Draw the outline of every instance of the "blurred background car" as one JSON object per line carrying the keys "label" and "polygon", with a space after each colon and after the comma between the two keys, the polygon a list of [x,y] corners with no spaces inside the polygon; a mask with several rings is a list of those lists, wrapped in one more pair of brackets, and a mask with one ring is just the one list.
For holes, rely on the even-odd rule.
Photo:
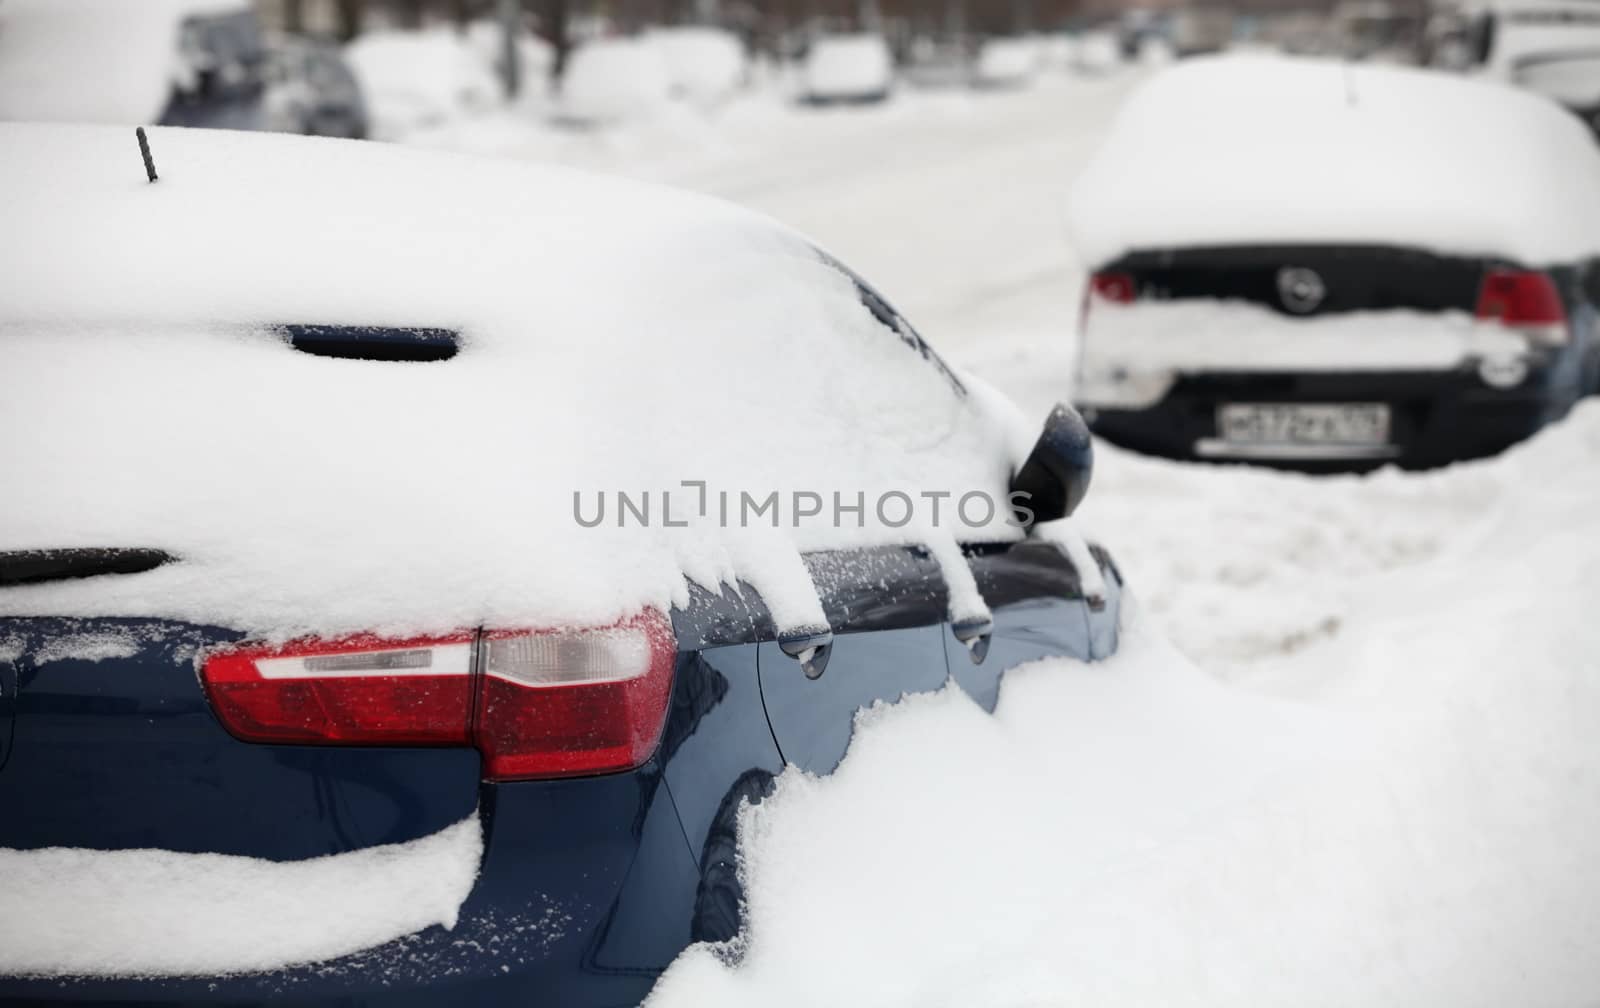
{"label": "blurred background car", "polygon": [[561,122],[593,125],[647,117],[668,105],[674,94],[674,77],[663,49],[647,37],[597,38],[580,43],[572,52],[553,105],[555,117]]}
{"label": "blurred background car", "polygon": [[334,45],[279,33],[267,35],[269,70],[265,98],[267,127],[273,131],[364,140],[370,130],[366,103],[353,72]]}
{"label": "blurred background car", "polygon": [[496,78],[484,50],[451,28],[433,28],[425,30],[377,30],[361,34],[342,51],[371,109],[373,137],[388,139],[410,130],[444,123],[461,116],[480,113],[496,106],[501,101],[502,85]]}
{"label": "blurred background car", "polygon": [[700,108],[713,108],[731,99],[749,84],[750,72],[749,63],[743,42],[732,32],[717,27],[685,25],[651,29],[645,39],[658,49],[664,62],[672,95]]}
{"label": "blurred background car", "polygon": [[1098,435],[1131,449],[1181,459],[1246,460],[1317,469],[1432,466],[1496,453],[1558,418],[1600,382],[1600,350],[1595,331],[1600,243],[1600,155],[1579,125],[1544,99],[1503,86],[1416,71],[1275,58],[1233,59],[1181,63],[1133,94],[1073,194],[1074,239],[1094,272],[1085,301],[1077,400]]}
{"label": "blurred background car", "polygon": [[98,123],[140,123],[258,130],[264,126],[269,57],[255,8],[245,0],[144,0],[135,4],[116,0],[6,0],[0,4],[0,119]]}
{"label": "blurred background car", "polygon": [[1460,69],[1501,79],[1544,95],[1572,111],[1600,133],[1600,6],[1577,0],[1496,0],[1461,15],[1457,46],[1442,53],[1439,61]]}
{"label": "blurred background car", "polygon": [[1037,40],[1025,37],[995,37],[984,40],[980,47],[973,69],[973,83],[979,87],[998,88],[1022,87],[1032,82],[1040,67],[1041,55]]}
{"label": "blurred background car", "polygon": [[892,94],[894,79],[894,60],[886,39],[875,32],[839,35],[823,35],[813,40],[806,51],[801,70],[801,98],[813,104],[845,103],[868,103],[886,100]]}

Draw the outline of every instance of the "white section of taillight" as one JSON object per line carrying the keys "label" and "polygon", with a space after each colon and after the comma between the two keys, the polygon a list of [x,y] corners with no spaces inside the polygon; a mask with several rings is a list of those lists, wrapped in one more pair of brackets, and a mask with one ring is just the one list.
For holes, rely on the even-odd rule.
{"label": "white section of taillight", "polygon": [[255,666],[262,679],[333,678],[344,676],[422,676],[431,675],[464,676],[472,672],[473,650],[470,641],[457,644],[438,644],[426,647],[383,648],[366,651],[284,657],[258,658]]}

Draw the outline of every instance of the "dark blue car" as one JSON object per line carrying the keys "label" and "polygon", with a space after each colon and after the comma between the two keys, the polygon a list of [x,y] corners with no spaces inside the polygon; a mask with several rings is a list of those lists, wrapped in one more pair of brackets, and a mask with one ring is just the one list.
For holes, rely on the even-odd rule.
{"label": "dark blue car", "polygon": [[[502,629],[492,622],[434,634],[332,633],[268,641],[244,627],[212,624],[140,585],[162,585],[220,607],[237,585],[183,581],[227,546],[189,531],[216,516],[202,502],[166,541],[85,541],[85,527],[27,507],[51,486],[102,493],[143,412],[170,408],[146,388],[105,387],[132,395],[130,410],[97,417],[82,450],[104,451],[100,463],[61,467],[23,444],[43,430],[12,431],[6,527],[0,529],[0,930],[0,1003],[403,1005],[634,1005],[691,942],[719,943],[736,959],[742,922],[737,840],[740,808],[762,800],[787,765],[826,775],[844,758],[858,709],[954,682],[993,710],[1007,669],[1050,655],[1095,661],[1116,650],[1121,582],[1108,556],[1094,548],[1095,571],[1077,569],[1056,537],[968,537],[962,553],[988,614],[952,619],[972,587],[927,546],[882,544],[808,550],[802,558],[827,626],[792,627],[742,578],[711,589],[690,580],[675,606],[648,607],[609,624]],[[219,338],[216,352],[258,368],[256,374],[207,373],[239,411],[273,374],[401,387],[430,375],[467,375],[480,345],[424,318],[419,325],[284,324],[271,339]],[[80,198],[131,206],[151,191],[153,223],[209,210],[194,179],[212,174],[211,150],[242,179],[282,139],[153,134],[162,180],[146,191],[132,136],[118,133],[128,164],[106,165],[105,194],[84,182]],[[882,298],[834,262],[777,231],[765,247],[839,294],[836,317],[869,342],[860,350],[925,371],[953,402],[970,393]],[[990,460],[1041,522],[1069,515],[1088,487],[1090,446],[1083,423],[1064,406],[1051,415],[1031,454]],[[273,490],[255,459],[223,452],[212,458],[154,453],[160,485],[242,481],[293,508],[292,494],[324,494],[326,485],[301,473]],[[55,374],[29,353],[81,353],[90,366],[144,338],[130,324],[92,352],[81,329],[25,331],[0,329],[0,357],[17,373]],[[289,188],[348,169],[361,179],[404,154],[336,141],[298,141],[296,160],[258,169]],[[118,255],[163,254],[153,238],[145,249],[86,243],[60,264],[96,309],[139,294],[110,273]],[[176,939],[140,916],[152,866],[173,866],[172,883],[213,932]],[[125,482],[94,513],[98,528],[135,527],[146,509]],[[411,932],[367,940],[370,903],[421,914]],[[346,218],[303,244],[308,253],[369,237]],[[295,928],[339,934],[341,954],[295,953]],[[14,318],[49,294],[38,273],[0,303]],[[19,147],[71,168],[71,146],[40,132]],[[156,335],[147,345],[174,362],[203,337]],[[403,563],[373,569],[365,585],[375,592],[422,569]],[[237,256],[251,255],[270,219],[246,233],[215,232]],[[316,436],[263,447],[312,460],[329,452]],[[51,598],[127,599],[130,616],[98,602],[93,616]],[[353,512],[325,526],[360,539],[374,515]],[[740,421],[780,434],[784,403]],[[734,211],[684,202],[683,227]],[[311,303],[303,286],[285,287],[271,308]],[[65,384],[29,400],[43,410],[74,393]],[[94,935],[103,951],[87,957],[70,946]],[[413,543],[450,533],[437,525],[417,528]],[[227,419],[204,411],[191,420],[201,429]],[[36,252],[3,261],[41,270]],[[117,920],[73,904],[85,894]],[[473,490],[473,478],[450,478],[446,491]],[[360,192],[336,193],[354,216]],[[619,185],[605,206],[637,198]],[[243,958],[209,957],[208,941]],[[78,412],[112,408],[93,396]],[[70,542],[40,542],[49,526]],[[23,874],[36,902],[20,903]]]}

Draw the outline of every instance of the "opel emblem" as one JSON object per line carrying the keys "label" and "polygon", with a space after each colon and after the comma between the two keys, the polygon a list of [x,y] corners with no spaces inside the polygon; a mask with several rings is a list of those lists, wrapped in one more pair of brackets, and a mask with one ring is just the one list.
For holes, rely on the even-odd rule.
{"label": "opel emblem", "polygon": [[1287,266],[1280,269],[1277,274],[1277,287],[1283,306],[1295,314],[1307,314],[1316,310],[1326,297],[1327,289],[1320,275],[1310,268]]}

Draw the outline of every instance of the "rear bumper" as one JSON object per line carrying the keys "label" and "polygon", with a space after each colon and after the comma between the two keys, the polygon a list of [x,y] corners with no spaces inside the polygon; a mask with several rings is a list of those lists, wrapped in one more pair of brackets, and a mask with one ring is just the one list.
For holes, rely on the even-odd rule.
{"label": "rear bumper", "polygon": [[[1190,375],[1179,379],[1158,404],[1142,409],[1103,409],[1087,403],[1079,405],[1094,432],[1111,443],[1141,453],[1182,460],[1233,461],[1316,472],[1369,470],[1388,463],[1417,470],[1493,455],[1523,440],[1566,412],[1578,394],[1547,371],[1535,372],[1517,388],[1504,390],[1488,387],[1470,370],[1442,372],[1350,373],[1257,373]],[[1391,407],[1390,443],[1379,446],[1265,445],[1241,446],[1218,438],[1216,407],[1228,403],[1314,403],[1385,402]]]}
{"label": "rear bumper", "polygon": [[0,1004],[72,1002],[213,1005],[277,1004],[359,1006],[550,1004],[577,1006],[635,1005],[645,997],[658,975],[689,942],[700,877],[656,763],[630,773],[580,780],[484,785],[480,813],[487,840],[480,874],[453,930],[436,926],[365,952],[301,967],[224,977],[125,979],[83,978],[0,978]]}

